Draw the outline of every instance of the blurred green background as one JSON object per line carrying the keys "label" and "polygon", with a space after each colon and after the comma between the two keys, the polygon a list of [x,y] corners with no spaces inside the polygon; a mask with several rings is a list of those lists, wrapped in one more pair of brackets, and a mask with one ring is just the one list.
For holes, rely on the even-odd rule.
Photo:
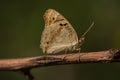
{"label": "blurred green background", "polygon": [[[116,48],[120,49],[120,0],[49,0],[2,0],[4,1],[0,1],[0,57],[1,59],[10,58],[21,58],[26,57],[43,55],[42,51],[39,47],[41,34],[44,28],[44,24],[43,15],[46,10],[47,9],[52,8],[58,11],[68,19],[69,21],[73,26],[78,34],[79,38],[93,21],[95,22],[95,25],[87,35],[86,38],[84,45],[82,47],[82,52],[106,50],[112,48]],[[64,65],[56,66],[37,68],[32,70],[33,75],[35,76],[35,80],[119,80],[120,78],[119,73],[120,75],[120,64],[118,63],[100,64],[93,64],[89,63],[91,64],[86,64]],[[25,80],[25,78],[22,74],[14,72],[6,71],[0,71],[0,80]]]}

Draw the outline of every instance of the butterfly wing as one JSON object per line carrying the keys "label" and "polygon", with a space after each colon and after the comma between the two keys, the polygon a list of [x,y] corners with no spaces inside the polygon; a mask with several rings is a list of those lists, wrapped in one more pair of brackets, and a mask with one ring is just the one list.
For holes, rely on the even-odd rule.
{"label": "butterfly wing", "polygon": [[40,47],[42,48],[43,52],[48,54],[53,53],[57,53],[64,50],[71,50],[71,48],[75,46],[77,43],[78,45],[78,39],[77,35],[75,31],[71,25],[61,14],[56,11],[52,9],[48,9],[45,13],[44,17],[45,23],[45,28],[42,34],[41,39],[41,43]]}

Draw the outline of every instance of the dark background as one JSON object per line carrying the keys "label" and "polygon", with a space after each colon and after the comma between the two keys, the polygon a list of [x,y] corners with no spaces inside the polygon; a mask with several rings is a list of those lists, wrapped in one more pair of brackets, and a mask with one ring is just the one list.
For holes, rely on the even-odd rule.
{"label": "dark background", "polygon": [[[83,46],[82,47],[82,52],[96,51],[100,51],[105,50],[112,48],[120,48],[120,0],[3,0],[5,1],[0,1],[0,57],[1,59],[10,58],[22,58],[26,57],[43,55],[42,51],[39,47],[41,34],[44,28],[44,24],[43,15],[46,10],[50,8],[52,8],[58,11],[67,18],[72,25],[75,29],[78,34],[79,38],[93,21],[95,22],[95,25],[91,30],[86,36],[86,40]],[[94,64],[89,63],[91,64],[81,64],[69,65],[65,65],[37,68],[32,70],[33,75],[35,76],[35,80],[119,80],[120,78],[119,73],[120,75],[120,64],[116,63],[102,64],[98,63]],[[0,80],[25,80],[25,78],[22,74],[8,71],[0,71]]]}

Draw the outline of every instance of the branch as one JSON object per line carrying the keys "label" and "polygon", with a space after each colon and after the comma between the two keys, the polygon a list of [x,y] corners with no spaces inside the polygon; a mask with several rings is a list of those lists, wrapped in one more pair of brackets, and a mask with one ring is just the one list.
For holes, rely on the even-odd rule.
{"label": "branch", "polygon": [[52,66],[58,65],[73,64],[88,63],[96,63],[100,62],[98,63],[111,62],[120,62],[120,51],[116,49],[110,49],[110,50],[95,52],[78,53],[67,54],[53,55],[46,55],[34,57],[21,58],[15,59],[1,59],[0,62],[0,70],[5,70],[20,71],[24,73],[28,79],[29,80],[33,80],[33,77],[31,73],[30,74],[30,69],[37,67],[41,67]]}

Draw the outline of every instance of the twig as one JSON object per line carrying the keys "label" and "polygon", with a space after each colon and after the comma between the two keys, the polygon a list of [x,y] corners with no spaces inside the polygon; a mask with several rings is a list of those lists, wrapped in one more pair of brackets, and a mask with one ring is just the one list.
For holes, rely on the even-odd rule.
{"label": "twig", "polygon": [[95,52],[78,53],[67,54],[53,55],[46,55],[34,57],[21,58],[17,59],[1,59],[0,62],[0,70],[5,70],[20,71],[24,73],[24,74],[28,79],[29,80],[33,80],[33,77],[31,73],[30,74],[30,69],[37,67],[55,66],[56,65],[72,64],[88,63],[96,63],[100,62],[98,63],[111,62],[120,62],[120,51],[116,49],[110,49],[110,50]]}

